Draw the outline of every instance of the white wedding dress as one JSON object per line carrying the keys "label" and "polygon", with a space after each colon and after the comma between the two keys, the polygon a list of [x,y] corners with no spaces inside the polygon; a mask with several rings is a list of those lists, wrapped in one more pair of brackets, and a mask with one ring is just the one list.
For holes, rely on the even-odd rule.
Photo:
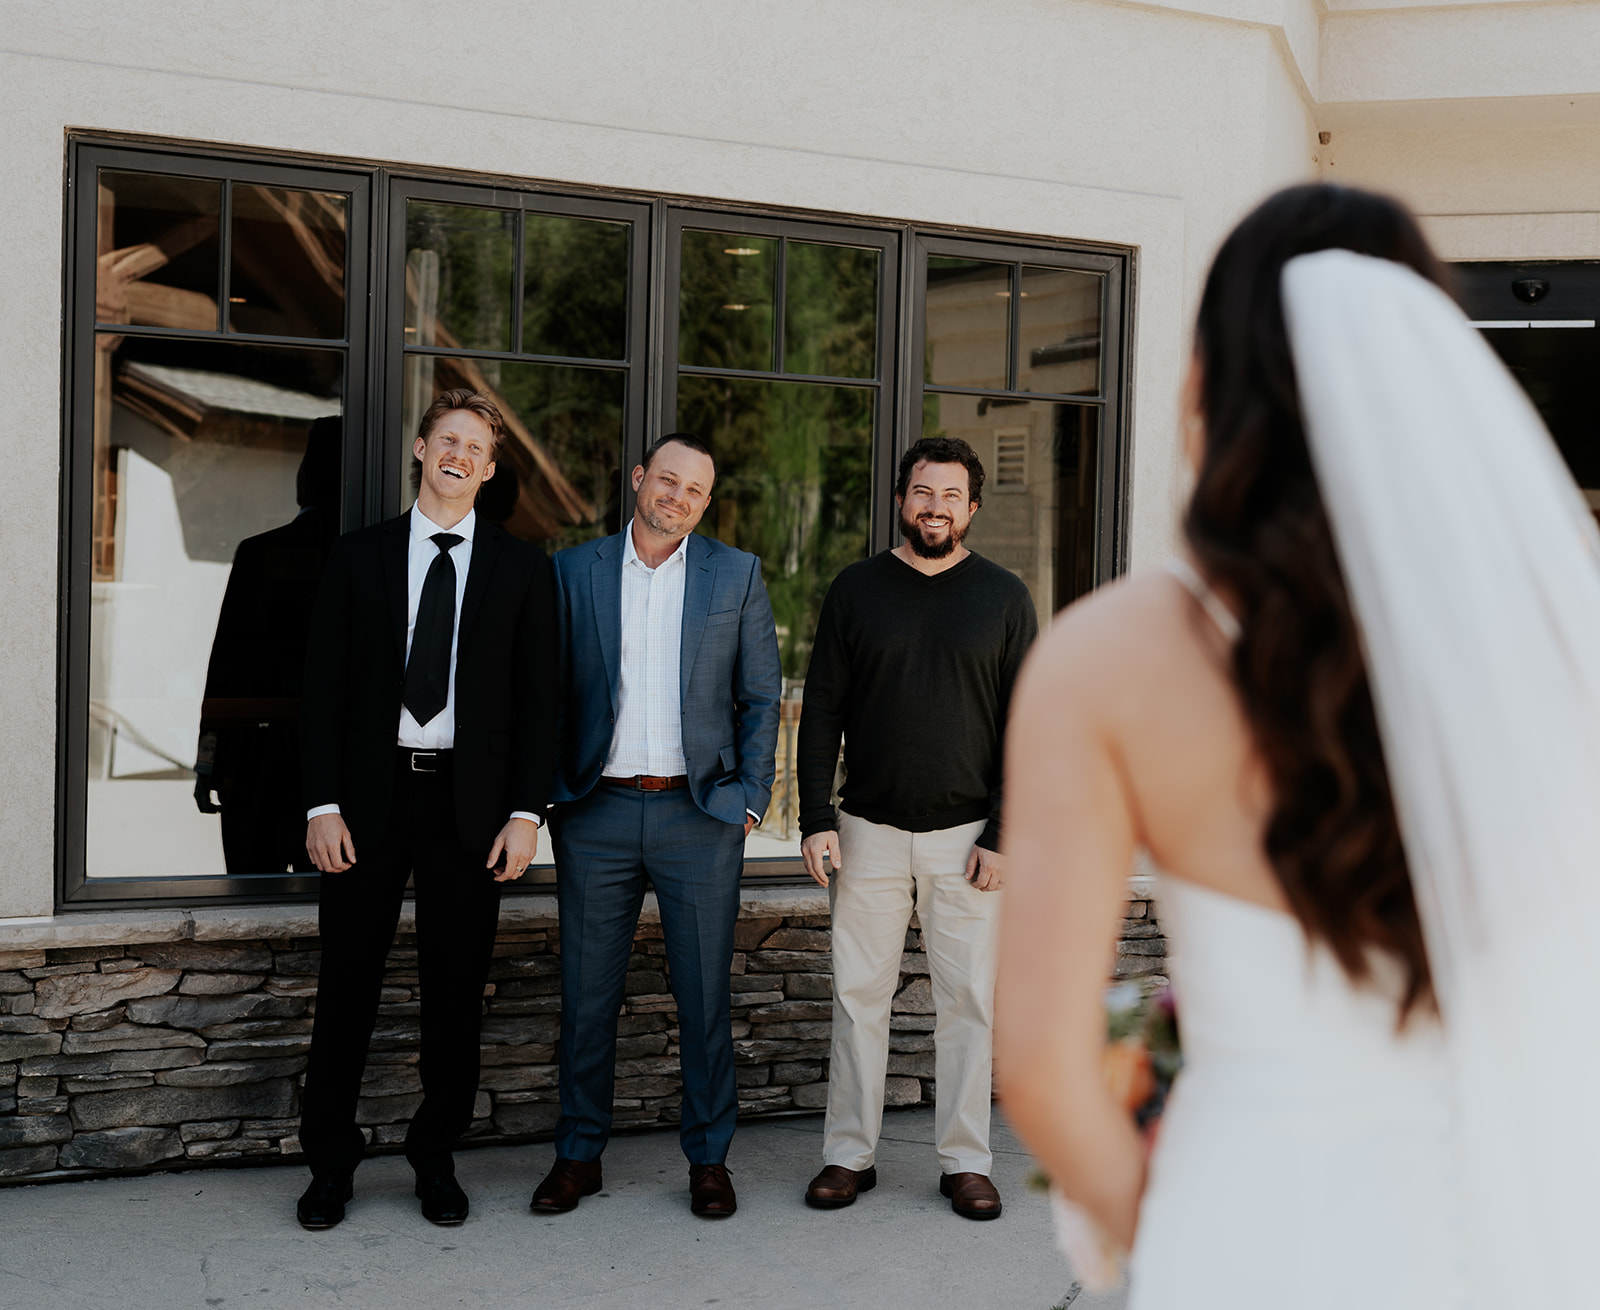
{"label": "white wedding dress", "polygon": [[1160,880],[1157,909],[1167,939],[1185,1063],[1163,1117],[1130,1263],[1130,1310],[1452,1310],[1469,1305],[1466,1238],[1457,1168],[1461,1153],[1447,1055],[1438,1020],[1421,1014],[1397,1034],[1396,989],[1356,989],[1327,950],[1311,948],[1297,919],[1167,875]]}
{"label": "white wedding dress", "polygon": [[1130,1268],[1130,1310],[1455,1310],[1558,1310],[1600,1304],[1591,1253],[1600,1237],[1600,1043],[1595,1033],[1600,957],[1586,939],[1600,924],[1600,533],[1535,410],[1445,293],[1397,264],[1333,249],[1291,260],[1282,272],[1283,301],[1308,441],[1361,637],[1440,1012],[1398,1030],[1394,988],[1357,988],[1293,918],[1171,877],[1162,878],[1156,911],[1168,935],[1184,1059],[1153,1156]]}

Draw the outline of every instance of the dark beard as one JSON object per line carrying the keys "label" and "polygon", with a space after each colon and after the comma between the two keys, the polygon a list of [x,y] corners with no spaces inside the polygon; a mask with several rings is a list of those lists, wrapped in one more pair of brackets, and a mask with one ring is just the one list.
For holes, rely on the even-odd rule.
{"label": "dark beard", "polygon": [[914,554],[926,559],[942,559],[947,557],[963,542],[967,528],[958,529],[952,521],[948,535],[942,543],[928,544],[919,525],[902,511],[900,518],[901,532]]}

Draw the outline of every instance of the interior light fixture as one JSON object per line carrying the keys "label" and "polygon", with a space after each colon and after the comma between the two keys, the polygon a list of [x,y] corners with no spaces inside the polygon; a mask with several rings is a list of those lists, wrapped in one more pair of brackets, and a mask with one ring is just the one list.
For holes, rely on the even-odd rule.
{"label": "interior light fixture", "polygon": [[[1009,298],[1011,294],[1007,289],[993,293],[1000,298]],[[1031,293],[1024,291],[1020,293],[1021,298],[1029,298]]]}
{"label": "interior light fixture", "polygon": [[725,248],[724,253],[730,255],[743,257],[754,256],[761,253],[759,249],[747,247],[735,247],[733,248]]}
{"label": "interior light fixture", "polygon": [[239,304],[247,303],[246,298],[241,296],[230,296],[229,299],[230,303]]}
{"label": "interior light fixture", "polygon": [[721,307],[725,310],[734,311],[744,311],[750,307],[745,304],[726,304]]}

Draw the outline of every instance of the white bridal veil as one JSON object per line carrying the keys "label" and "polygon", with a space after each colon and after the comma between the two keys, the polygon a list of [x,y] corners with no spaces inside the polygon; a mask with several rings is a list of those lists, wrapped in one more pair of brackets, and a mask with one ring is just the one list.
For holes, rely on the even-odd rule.
{"label": "white bridal veil", "polygon": [[1282,294],[1311,452],[1363,639],[1391,778],[1453,1063],[1459,1116],[1463,1176],[1481,1305],[1545,1308],[1591,1304],[1600,1209],[1600,956],[1590,935],[1600,930],[1600,539],[1590,514],[1537,414],[1489,347],[1442,291],[1395,263],[1332,250],[1296,258],[1284,267]]}

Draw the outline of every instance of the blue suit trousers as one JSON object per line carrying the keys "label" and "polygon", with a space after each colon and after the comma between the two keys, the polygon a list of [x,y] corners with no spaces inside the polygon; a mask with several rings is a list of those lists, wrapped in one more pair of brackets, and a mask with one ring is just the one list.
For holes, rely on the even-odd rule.
{"label": "blue suit trousers", "polygon": [[562,1007],[559,1077],[561,1112],[554,1139],[559,1158],[597,1160],[607,1144],[612,1126],[617,1029],[634,937],[647,884],[655,890],[660,910],[671,990],[677,1004],[683,1093],[679,1141],[690,1164],[724,1163],[737,1118],[729,984],[744,846],[742,827],[711,817],[697,807],[688,789],[646,793],[600,782],[587,796],[557,808],[551,823],[560,916]]}

